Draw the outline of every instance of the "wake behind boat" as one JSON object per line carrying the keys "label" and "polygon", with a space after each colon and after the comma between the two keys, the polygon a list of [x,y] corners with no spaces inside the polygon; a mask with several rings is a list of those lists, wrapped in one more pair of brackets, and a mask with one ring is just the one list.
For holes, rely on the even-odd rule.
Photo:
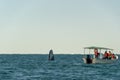
{"label": "wake behind boat", "polygon": [[[113,53],[113,49],[102,47],[96,47],[92,46],[90,47],[85,47],[84,50],[84,55],[83,59],[84,63],[90,64],[93,63],[112,63],[116,61],[117,59],[118,61],[118,56]],[[89,54],[85,55],[85,51],[88,50],[89,50]],[[91,54],[91,50],[93,50],[94,54]],[[106,51],[105,52],[103,55],[102,51]],[[109,52],[108,53],[108,51],[109,51]]]}

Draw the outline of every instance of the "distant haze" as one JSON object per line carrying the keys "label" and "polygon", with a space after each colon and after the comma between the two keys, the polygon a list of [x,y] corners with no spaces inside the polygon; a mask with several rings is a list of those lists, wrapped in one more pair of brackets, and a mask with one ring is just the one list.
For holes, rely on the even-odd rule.
{"label": "distant haze", "polygon": [[83,47],[90,46],[98,46],[111,48],[115,49],[115,53],[120,53],[120,36],[119,38],[120,32],[120,0],[1,0],[0,3],[0,53],[43,53],[41,54],[47,53],[51,48],[56,53],[83,53]]}

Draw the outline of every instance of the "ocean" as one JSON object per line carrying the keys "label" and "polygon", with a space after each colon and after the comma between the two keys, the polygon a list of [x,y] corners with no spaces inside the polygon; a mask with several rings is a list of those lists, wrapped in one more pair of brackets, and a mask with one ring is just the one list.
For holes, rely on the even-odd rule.
{"label": "ocean", "polygon": [[55,54],[55,60],[53,61],[48,61],[48,55],[46,54],[0,54],[0,80],[120,80],[120,59],[114,63],[110,64],[84,64],[82,60],[82,58],[83,56],[79,54]]}

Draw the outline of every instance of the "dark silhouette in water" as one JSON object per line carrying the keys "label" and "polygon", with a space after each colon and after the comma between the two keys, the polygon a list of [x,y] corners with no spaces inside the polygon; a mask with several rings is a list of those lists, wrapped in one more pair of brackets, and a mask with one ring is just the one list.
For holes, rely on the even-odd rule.
{"label": "dark silhouette in water", "polygon": [[48,60],[54,60],[54,56],[52,48],[49,52],[49,55]]}
{"label": "dark silhouette in water", "polygon": [[90,55],[87,55],[86,62],[87,64],[91,64],[92,62]]}

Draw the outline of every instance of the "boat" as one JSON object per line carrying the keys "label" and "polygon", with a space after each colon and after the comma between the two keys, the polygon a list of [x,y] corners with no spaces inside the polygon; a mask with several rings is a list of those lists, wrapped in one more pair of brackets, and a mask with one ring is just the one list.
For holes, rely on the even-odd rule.
{"label": "boat", "polygon": [[54,60],[54,56],[52,48],[49,52],[49,55],[48,60]]}
{"label": "boat", "polygon": [[[118,56],[113,53],[113,49],[109,48],[101,47],[91,46],[89,47],[84,47],[84,56],[83,59],[84,63],[90,64],[95,63],[113,63],[117,61],[118,60]],[[107,54],[107,57],[103,56],[106,55],[101,52],[103,51],[107,52],[107,51],[112,52],[110,54],[112,55],[108,56]],[[87,54],[85,53],[86,51],[87,49],[89,52],[89,54]],[[94,53],[95,54],[92,53],[91,55],[91,51],[95,52]],[[95,51],[96,53],[97,51],[98,55],[96,55]],[[110,53],[106,53],[108,54]]]}

